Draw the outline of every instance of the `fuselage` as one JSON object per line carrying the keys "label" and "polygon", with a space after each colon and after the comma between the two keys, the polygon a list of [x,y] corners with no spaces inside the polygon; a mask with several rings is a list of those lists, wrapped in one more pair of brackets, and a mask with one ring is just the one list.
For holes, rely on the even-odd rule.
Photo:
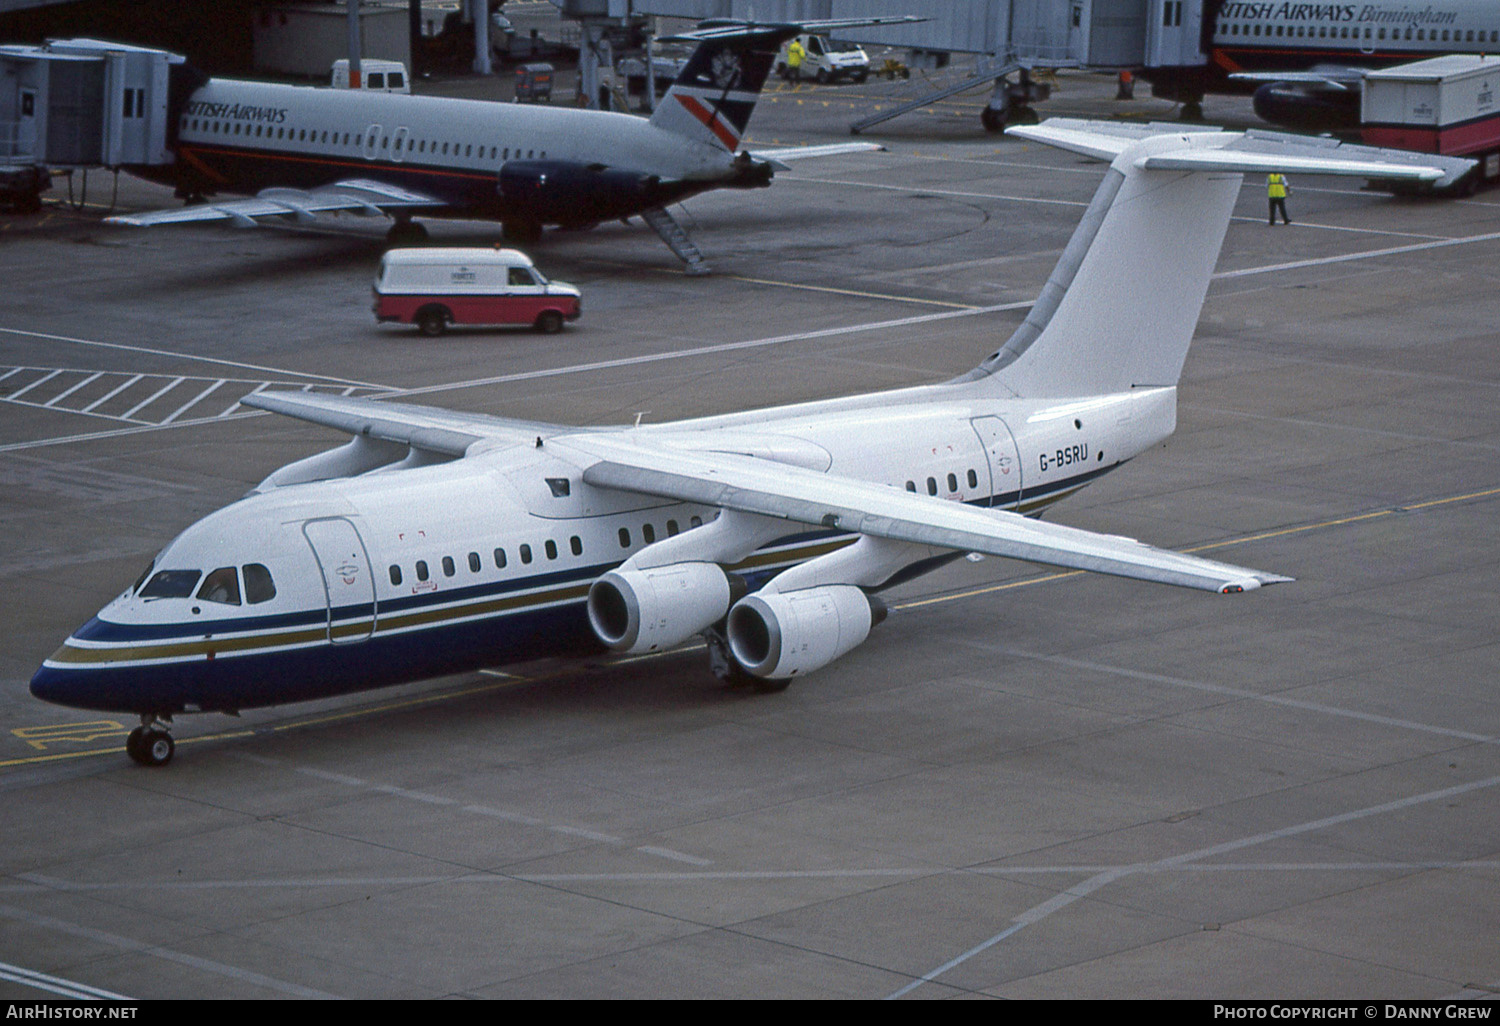
{"label": "fuselage", "polygon": [[[139,581],[71,636],[34,676],[31,689],[39,698],[84,708],[152,714],[239,709],[321,697],[533,658],[603,651],[590,628],[584,606],[591,582],[654,542],[713,521],[717,509],[588,485],[569,458],[564,434],[479,442],[457,461],[427,466],[385,467],[352,477],[269,488],[210,515],[166,546]],[[1170,435],[1175,423],[1175,388],[1165,387],[1079,400],[999,400],[991,383],[981,380],[629,429],[632,439],[663,447],[744,454],[961,502],[1035,513]],[[755,589],[783,569],[851,543],[854,535],[788,524],[787,532],[729,568]]]}
{"label": "fuselage", "polygon": [[435,198],[443,205],[423,215],[551,221],[532,216],[530,197],[506,196],[500,185],[504,166],[546,168],[606,166],[643,178],[641,195],[630,197],[630,206],[657,206],[743,178],[730,153],[656,126],[644,118],[612,112],[215,79],[195,90],[183,105],[175,126],[175,163],[159,169],[139,169],[141,174],[171,182],[184,194],[254,194],[269,188],[313,189],[351,180],[372,179]]}
{"label": "fuselage", "polygon": [[[1264,80],[1237,80],[1229,77],[1240,73],[1303,72],[1318,68],[1339,69],[1379,68],[1449,53],[1494,53],[1500,46],[1500,6],[1488,0],[1443,0],[1431,3],[1298,3],[1281,0],[1228,0],[1205,4],[1206,25],[1200,45],[1207,64],[1148,68],[1145,72],[1157,94],[1185,100],[1207,93],[1253,93],[1263,88]],[[1357,121],[1359,88],[1353,81],[1350,88],[1319,90],[1306,86],[1307,119],[1328,118],[1330,124]],[[1299,120],[1295,116],[1270,118],[1278,121]]]}

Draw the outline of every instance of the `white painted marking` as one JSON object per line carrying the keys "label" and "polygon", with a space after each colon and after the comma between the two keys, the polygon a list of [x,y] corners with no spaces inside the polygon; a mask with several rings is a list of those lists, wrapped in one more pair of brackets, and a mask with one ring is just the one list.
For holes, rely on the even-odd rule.
{"label": "white painted marking", "polygon": [[1442,800],[1473,791],[1500,785],[1500,775],[1481,780],[1424,793],[1218,844],[1136,866],[1115,867],[1090,877],[1013,918],[1012,925],[889,995],[888,1000],[897,999],[940,976],[1017,933],[1119,879],[1143,872],[1153,872],[1165,867],[1174,867],[1268,842],[1308,833],[1356,820],[1398,811],[1417,805]]}
{"label": "white painted marking", "polygon": [[142,379],[143,374],[135,374],[121,384],[79,412],[90,413],[97,407]]}
{"label": "white painted marking", "polygon": [[385,386],[325,375],[288,370],[188,353],[64,336],[12,328],[0,327],[0,333],[5,333],[81,345],[114,349],[131,352],[218,364],[256,371],[301,378],[315,378],[340,384],[351,384],[361,387],[381,389]]}
{"label": "white painted marking", "polygon": [[129,1001],[133,999],[123,995],[4,963],[0,963],[0,979],[27,985],[75,1000],[106,1000]]}
{"label": "white painted marking", "polygon": [[156,392],[143,401],[121,415],[119,419],[128,420],[138,411],[148,405],[174,388],[183,381],[186,377],[176,377]]}
{"label": "white painted marking", "polygon": [[230,965],[186,954],[119,935],[8,906],[0,906],[0,916],[33,926],[84,938],[124,950],[147,955],[200,970],[226,976],[282,993],[304,998],[334,998],[338,996],[278,980]]}
{"label": "white painted marking", "polygon": [[712,860],[708,860],[693,856],[671,849],[652,846],[640,846],[636,850],[644,853],[658,856],[672,860],[700,866],[707,866],[713,864]]}
{"label": "white painted marking", "polygon": [[101,377],[104,372],[95,372],[58,395],[44,405],[49,408],[53,407],[58,403],[72,394]]}
{"label": "white painted marking", "polygon": [[183,413],[211,394],[226,383],[226,379],[218,379],[159,423],[164,425],[172,423]]}
{"label": "white painted marking", "polygon": [[62,373],[60,369],[47,374],[16,392],[12,393],[4,398],[12,401],[17,400],[28,392]]}
{"label": "white painted marking", "polygon": [[1217,279],[1226,279],[1258,274],[1276,272],[1315,266],[1362,260],[1495,240],[1500,239],[1500,231],[1478,235],[1428,242],[1335,256],[1310,259],[1216,273],[1213,277]]}

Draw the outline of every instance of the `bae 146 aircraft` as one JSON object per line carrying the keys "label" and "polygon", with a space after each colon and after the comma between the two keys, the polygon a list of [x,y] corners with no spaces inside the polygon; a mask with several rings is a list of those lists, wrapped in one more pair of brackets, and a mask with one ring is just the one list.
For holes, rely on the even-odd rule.
{"label": "bae 146 aircraft", "polygon": [[[244,228],[271,217],[310,222],[320,213],[339,211],[393,215],[392,241],[413,241],[426,235],[412,217],[499,220],[513,240],[534,241],[544,226],[582,228],[639,214],[696,274],[707,269],[700,252],[665,208],[708,190],[764,188],[786,160],[881,148],[867,142],[751,152],[739,147],[781,41],[800,33],[922,20],[912,16],[774,24],[709,23],[671,39],[696,42],[696,49],[650,118],[616,112],[215,79],[187,87],[190,75],[177,73],[169,99],[169,143],[176,157],[170,164],[128,170],[165,183],[195,201],[186,207],[110,217],[108,223],[140,226],[225,220]],[[254,198],[219,200],[220,192]]]}
{"label": "bae 146 aircraft", "polygon": [[1174,431],[1177,384],[1244,173],[1283,171],[1431,180],[1439,169],[1243,150],[1241,134],[1056,121],[1010,133],[1112,162],[1103,181],[1024,324],[974,370],[946,383],[654,425],[576,428],[394,403],[296,393],[259,393],[244,403],[346,432],[348,443],[277,469],[244,499],[197,522],[168,544],[132,585],[68,638],[31,679],[35,697],[74,707],[141,715],[126,747],[137,762],[157,766],[172,758],[171,717],[184,712],[238,710],[339,694],[550,655],[660,652],[704,633],[716,673],[772,692],[850,652],[884,616],[879,592],[970,551],[1225,593],[1249,591],[1288,578],[1033,519],[1043,508],[1149,449]]}

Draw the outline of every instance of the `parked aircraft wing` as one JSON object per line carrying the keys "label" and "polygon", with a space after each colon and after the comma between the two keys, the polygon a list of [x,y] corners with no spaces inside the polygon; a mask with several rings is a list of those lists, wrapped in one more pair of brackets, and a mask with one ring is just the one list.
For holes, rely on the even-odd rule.
{"label": "parked aircraft wing", "polygon": [[768,34],[772,34],[787,38],[801,33],[820,34],[850,28],[914,23],[927,20],[915,15],[812,20],[793,22],[761,23],[732,20],[712,20],[701,23],[697,28],[680,32],[668,37],[661,37],[660,42],[680,42],[733,39]]}
{"label": "parked aircraft wing", "polygon": [[1296,83],[1317,85],[1340,91],[1356,90],[1367,74],[1368,69],[1334,65],[1336,66],[1319,66],[1307,71],[1247,71],[1232,73],[1228,77],[1232,80],[1272,83]]}
{"label": "parked aircraft wing", "polygon": [[550,424],[489,416],[405,403],[382,403],[371,399],[296,392],[260,392],[241,399],[242,404],[373,439],[394,442],[452,457],[463,456],[472,444],[484,440],[531,442],[535,437],[555,434],[564,429]]}
{"label": "parked aircraft wing", "polygon": [[286,188],[266,189],[253,198],[213,201],[182,207],[105,218],[105,222],[143,227],[163,224],[231,220],[239,227],[252,227],[258,219],[271,217],[292,218],[305,222],[313,220],[317,213],[351,211],[369,215],[378,215],[397,209],[439,208],[445,205],[442,201],[430,196],[374,180],[358,179],[338,182],[333,185],[308,191]]}
{"label": "parked aircraft wing", "polygon": [[548,446],[578,460],[588,484],[697,503],[890,539],[1228,593],[1249,590],[1290,578],[1151,547],[1135,540],[1036,521],[1012,512],[975,507],[880,485],[735,454],[692,452],[672,448],[669,434],[633,435],[614,433],[556,438]]}

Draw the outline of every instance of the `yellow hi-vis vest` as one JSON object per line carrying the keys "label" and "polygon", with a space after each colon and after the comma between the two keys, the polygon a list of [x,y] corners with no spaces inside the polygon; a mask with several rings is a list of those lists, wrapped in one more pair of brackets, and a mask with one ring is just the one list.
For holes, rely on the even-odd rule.
{"label": "yellow hi-vis vest", "polygon": [[1284,199],[1287,195],[1286,181],[1284,176],[1278,173],[1274,173],[1268,176],[1268,197],[1272,199]]}

